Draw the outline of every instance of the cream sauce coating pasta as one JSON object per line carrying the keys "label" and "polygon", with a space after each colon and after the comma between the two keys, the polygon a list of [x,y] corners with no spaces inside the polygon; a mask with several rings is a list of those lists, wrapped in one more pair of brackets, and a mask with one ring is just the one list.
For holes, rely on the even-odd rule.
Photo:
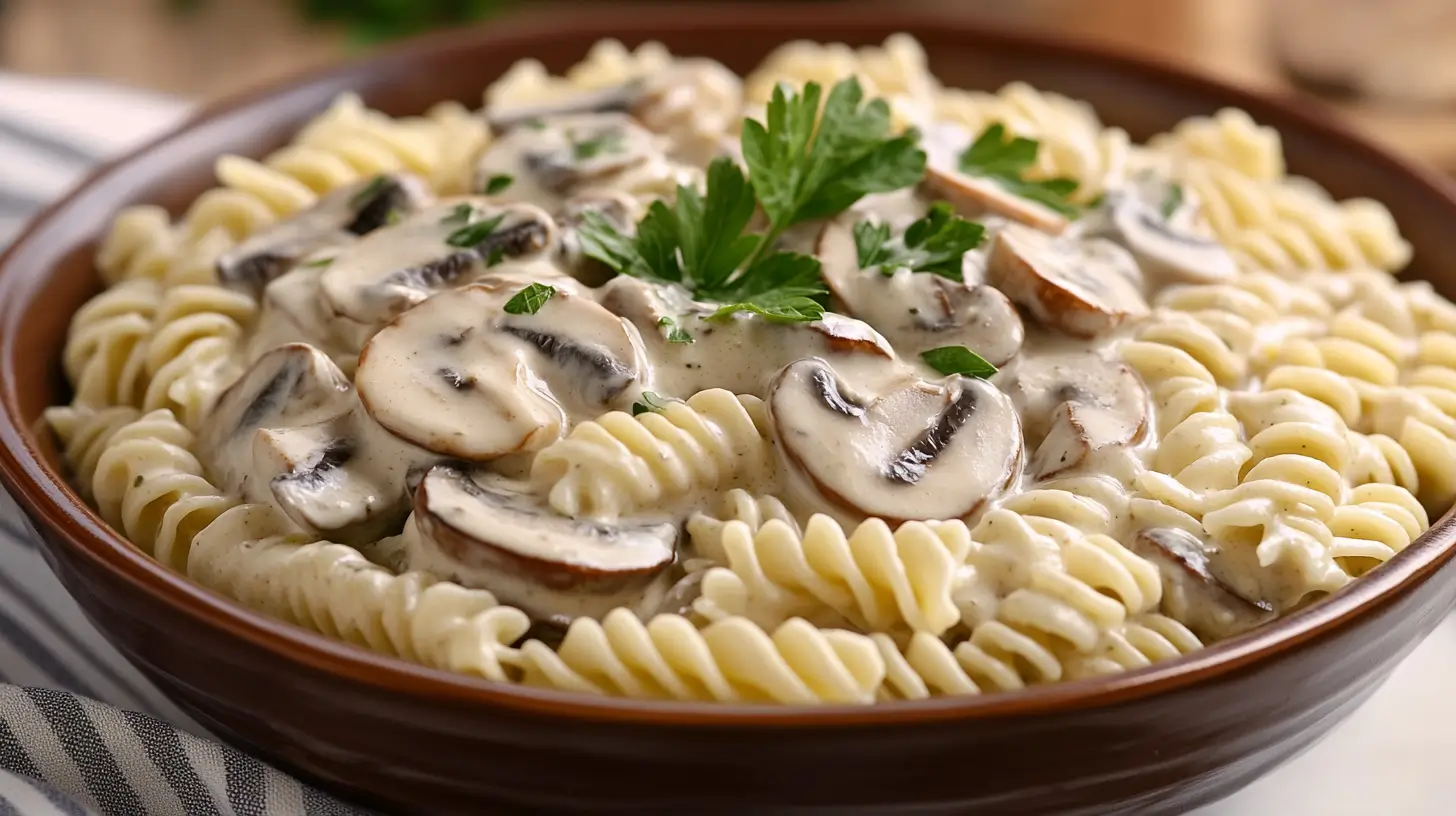
{"label": "cream sauce coating pasta", "polygon": [[[110,287],[76,313],[63,359],[76,399],[47,413],[83,493],[139,546],[193,579],[294,624],[441,669],[589,694],[780,703],[871,702],[993,692],[1143,667],[1244,632],[1338,590],[1402,551],[1456,500],[1456,307],[1425,285],[1391,277],[1411,256],[1388,211],[1372,200],[1336,201],[1310,181],[1288,175],[1279,135],[1235,110],[1189,120],[1141,147],[1080,102],[1015,83],[993,93],[942,87],[915,40],[897,34],[878,47],[788,43],[743,80],[713,61],[605,42],[562,78],[524,61],[490,87],[481,112],[443,104],[424,116],[391,120],[349,95],[264,160],[222,156],[217,181],[176,224],[152,206],[122,212],[96,261]],[[882,139],[921,139],[926,164],[918,179],[780,224],[752,174],[745,230],[774,237],[756,250],[810,256],[824,306],[804,316],[744,307],[682,271],[731,246],[696,246],[687,220],[724,166],[755,167],[739,133],[774,124],[775,89],[850,79],[884,105]],[[676,211],[676,254],[613,264],[603,235],[642,245]],[[973,157],[987,147],[1021,151],[1012,171]]]}

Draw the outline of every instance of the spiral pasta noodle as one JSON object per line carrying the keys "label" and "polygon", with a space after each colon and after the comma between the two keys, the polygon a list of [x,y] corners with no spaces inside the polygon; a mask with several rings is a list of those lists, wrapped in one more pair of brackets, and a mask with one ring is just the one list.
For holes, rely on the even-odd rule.
{"label": "spiral pasta noodle", "polygon": [[713,565],[724,565],[728,563],[722,539],[724,530],[730,522],[737,521],[747,525],[750,531],[755,533],[771,520],[780,521],[797,534],[801,532],[798,522],[781,501],[770,495],[755,495],[738,487],[721,494],[718,508],[712,515],[699,511],[690,516],[685,526],[697,557]]}
{"label": "spiral pasta noodle", "polygon": [[194,438],[167,410],[151,412],[112,432],[97,461],[91,487],[100,513],[109,524],[123,531],[132,542],[166,566],[185,574],[194,536],[237,502],[209,483],[197,458],[188,450]]}
{"label": "spiral pasta noodle", "polygon": [[697,393],[685,402],[671,401],[659,411],[650,411],[634,417],[624,412],[612,412],[577,426],[568,436],[539,451],[532,467],[532,479],[546,487],[551,507],[564,515],[610,519],[644,508],[659,508],[694,491],[726,489],[733,486],[766,484],[772,480],[775,468],[762,402],[753,396],[737,396],[718,388]]}
{"label": "spiral pasta noodle", "polygon": [[118,405],[136,405],[141,401],[147,385],[146,358],[148,338],[152,332],[153,322],[162,302],[162,290],[154,281],[142,279],[124,282],[110,288],[90,300],[76,313],[71,322],[63,355],[64,370],[74,389],[73,404],[80,407],[101,408]]}
{"label": "spiral pasta noodle", "polygon": [[600,623],[587,617],[574,620],[556,651],[534,639],[523,643],[518,658],[525,684],[589,693],[648,699],[709,700],[728,702],[830,703],[871,703],[884,677],[885,667],[874,641],[863,635],[837,630],[821,630],[800,619],[788,620],[770,633],[744,618],[729,618],[712,623],[700,630],[684,617],[660,614],[645,624],[628,610],[618,609],[607,614]]}
{"label": "spiral pasta noodle", "polygon": [[1251,177],[1234,167],[1217,161],[1196,158],[1175,163],[1177,179],[1191,188],[1202,203],[1202,212],[1217,237],[1245,268],[1290,272],[1302,270],[1399,269],[1409,261],[1412,247],[1401,237],[1389,211],[1380,203],[1363,198],[1334,203],[1324,191],[1303,180],[1267,181]]}
{"label": "spiral pasta noodle", "polygon": [[1347,504],[1335,508],[1329,526],[1333,536],[1332,555],[1350,575],[1357,576],[1394,556],[1428,528],[1429,522],[1425,510],[1410,491],[1397,485],[1381,484],[1367,484],[1354,488]]}
{"label": "spiral pasta noodle", "polygon": [[647,42],[630,51],[619,40],[605,39],[594,44],[584,60],[571,67],[562,77],[553,77],[539,60],[527,59],[517,61],[509,70],[486,89],[484,99],[487,106],[522,103],[536,103],[557,99],[577,93],[611,87],[663,71],[672,63],[672,56],[661,43]]}
{"label": "spiral pasta noodle", "polygon": [[1210,117],[1192,117],[1179,122],[1172,131],[1154,138],[1149,144],[1152,148],[1212,161],[1230,168],[1252,179],[1265,182],[1277,181],[1285,177],[1285,164],[1280,136],[1275,129],[1257,124],[1245,111],[1225,107]]}
{"label": "spiral pasta noodle", "polygon": [[1183,624],[1170,617],[1155,613],[1148,613],[1130,619],[1122,625],[1105,632],[1100,642],[1088,653],[1075,653],[1064,658],[1062,666],[1067,679],[1107,675],[1140,669],[1196,651],[1203,647],[1201,640]]}
{"label": "spiral pasta noodle", "polygon": [[117,431],[138,419],[141,413],[128,405],[101,409],[67,406],[47,408],[43,416],[60,442],[65,461],[69,464],[75,483],[83,498],[93,502],[92,484],[98,463],[108,444]]}
{"label": "spiral pasta noodle", "polygon": [[217,396],[241,371],[239,349],[246,325],[252,320],[257,308],[256,301],[249,295],[217,286],[181,285],[166,291],[146,350],[146,367],[149,383],[141,404],[144,410],[169,409],[189,427],[197,427]]}
{"label": "spiral pasta noodle", "polygon": [[958,580],[958,573],[972,546],[965,524],[955,521],[939,523],[905,522],[893,531],[882,519],[868,519],[848,534],[835,520],[823,515],[814,515],[801,535],[782,521],[770,520],[757,532],[741,521],[729,521],[721,534],[728,566],[707,571],[694,610],[710,621],[740,615],[768,628],[796,616],[812,620],[827,607],[857,629],[868,631],[905,629],[941,634],[961,618],[952,596]]}
{"label": "spiral pasta noodle", "polygon": [[499,604],[490,592],[462,587],[416,571],[398,575],[368,561],[355,548],[328,542],[311,542],[291,532],[270,508],[262,505],[240,505],[221,515],[197,536],[187,576],[256,610],[334,638],[433,667],[502,681],[510,679],[508,668],[514,658],[510,645],[525,634],[530,622],[522,611]]}

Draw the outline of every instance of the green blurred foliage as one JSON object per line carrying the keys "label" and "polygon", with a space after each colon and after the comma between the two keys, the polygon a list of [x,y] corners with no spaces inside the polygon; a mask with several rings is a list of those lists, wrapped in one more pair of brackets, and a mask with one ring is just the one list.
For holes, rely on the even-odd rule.
{"label": "green blurred foliage", "polygon": [[[497,14],[513,4],[512,0],[295,0],[303,16],[314,21],[344,24],[354,44],[366,46],[435,29],[472,22]],[[210,0],[165,0],[173,10],[182,13],[193,11],[207,4]]]}

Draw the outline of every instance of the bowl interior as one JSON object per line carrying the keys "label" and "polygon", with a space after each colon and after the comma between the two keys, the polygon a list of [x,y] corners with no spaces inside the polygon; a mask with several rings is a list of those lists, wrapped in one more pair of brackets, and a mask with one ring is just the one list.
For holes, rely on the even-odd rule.
{"label": "bowl interior", "polygon": [[[1382,152],[1311,107],[1246,93],[1154,64],[1033,38],[990,33],[959,24],[875,10],[828,10],[810,7],[684,9],[578,14],[566,28],[554,20],[525,20],[426,39],[379,56],[229,100],[199,115],[188,125],[95,174],[81,189],[48,210],[0,261],[0,439],[5,449],[0,461],[20,501],[50,525],[65,529],[87,557],[104,561],[123,579],[174,601],[179,609],[304,659],[422,694],[465,696],[572,710],[587,716],[645,715],[675,706],[709,720],[745,712],[726,707],[582,700],[550,692],[500,688],[387,659],[273,622],[188,583],[154,563],[109,531],[64,483],[57,452],[40,419],[43,408],[69,397],[57,360],[71,314],[100,288],[91,257],[114,212],[131,203],[157,203],[177,214],[213,183],[213,162],[223,152],[259,156],[285,143],[297,129],[341,92],[357,91],[369,105],[392,114],[419,113],[436,101],[451,99],[478,106],[482,89],[520,58],[536,58],[557,73],[582,58],[596,40],[613,36],[629,46],[660,40],[676,54],[709,56],[743,73],[783,41],[800,38],[860,45],[880,42],[892,31],[907,31],[926,47],[932,71],[948,86],[993,90],[1014,79],[1088,101],[1103,119],[1142,140],[1186,117],[1236,105],[1281,132],[1291,172],[1315,178],[1337,197],[1367,196],[1386,203],[1417,250],[1408,277],[1429,279],[1448,297],[1456,293],[1456,242],[1445,237],[1456,216],[1456,197],[1449,182]],[[906,704],[898,716],[918,707],[929,716],[1008,712],[1144,693],[1234,666],[1307,637],[1354,614],[1358,605],[1384,597],[1431,572],[1451,557],[1450,517],[1384,567],[1325,603],[1190,657],[1118,678],[1047,687],[1008,697]],[[754,709],[750,719],[810,716]],[[852,714],[859,721],[886,715],[884,706]]]}

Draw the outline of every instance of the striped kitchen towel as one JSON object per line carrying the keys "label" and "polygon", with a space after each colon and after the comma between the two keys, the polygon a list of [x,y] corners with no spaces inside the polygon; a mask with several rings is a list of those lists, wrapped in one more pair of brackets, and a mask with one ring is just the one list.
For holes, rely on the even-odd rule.
{"label": "striped kitchen towel", "polygon": [[[365,813],[313,789],[236,750],[215,742],[115,651],[88,622],[44,562],[27,521],[9,497],[0,492],[0,816],[54,816],[58,814],[198,814],[276,816]],[[70,187],[92,166],[181,120],[187,105],[164,97],[92,84],[0,74],[0,249],[33,213]]]}

